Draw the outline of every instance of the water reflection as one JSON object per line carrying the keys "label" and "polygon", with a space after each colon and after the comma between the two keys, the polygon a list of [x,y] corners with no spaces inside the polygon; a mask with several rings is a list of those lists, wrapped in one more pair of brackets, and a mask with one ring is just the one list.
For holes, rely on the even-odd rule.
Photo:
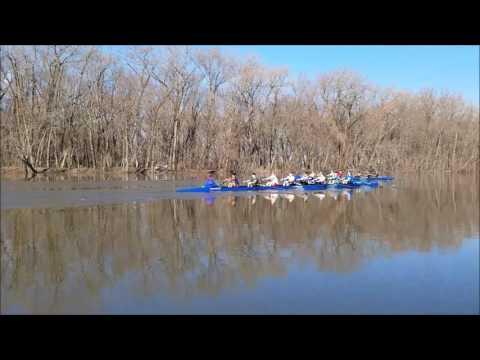
{"label": "water reflection", "polygon": [[73,169],[68,171],[51,173],[49,172],[39,174],[26,180],[23,178],[23,174],[19,176],[18,174],[13,176],[11,175],[5,174],[4,179],[18,180],[22,179],[29,183],[56,183],[65,181],[72,182],[111,181],[163,181],[189,178],[198,179],[198,175],[188,175],[181,173],[165,172],[155,172],[147,171],[143,173],[137,173],[133,171],[129,172],[119,171],[115,172],[101,171],[89,171]]}
{"label": "water reflection", "polygon": [[2,211],[2,312],[21,311],[31,313],[98,312],[105,291],[121,285],[128,296],[145,298],[162,291],[171,296],[190,298],[201,295],[213,296],[238,285],[253,286],[265,276],[281,277],[287,274],[291,264],[314,264],[319,271],[352,272],[373,258],[409,250],[426,251],[438,248],[448,251],[458,248],[467,236],[478,236],[478,183],[459,183],[454,181],[437,186],[419,183],[414,187],[400,182],[395,188],[385,187],[368,193],[347,191],[287,194],[265,194],[249,196],[220,196],[206,195],[203,199],[189,200],[172,199],[154,202],[55,209],[12,209]]}

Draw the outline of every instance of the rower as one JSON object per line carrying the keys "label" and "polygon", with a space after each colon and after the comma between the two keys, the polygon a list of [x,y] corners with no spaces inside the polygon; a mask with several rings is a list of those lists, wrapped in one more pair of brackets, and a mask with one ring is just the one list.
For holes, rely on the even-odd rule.
{"label": "rower", "polygon": [[215,172],[212,170],[208,172],[208,176],[207,179],[204,184],[204,187],[218,187],[218,185],[215,180],[214,175]]}
{"label": "rower", "polygon": [[272,174],[268,177],[263,180],[267,181],[266,186],[276,186],[280,185],[279,182],[279,181],[275,174],[272,171]]}
{"label": "rower", "polygon": [[308,184],[309,182],[312,178],[311,174],[313,174],[313,171],[312,173],[309,167],[308,170],[302,174],[299,180],[298,181],[302,184]]}
{"label": "rower", "polygon": [[350,172],[348,171],[346,176],[342,179],[342,183],[345,184],[349,184],[353,179],[353,177],[352,177]]}
{"label": "rower", "polygon": [[237,177],[235,172],[233,170],[231,173],[231,177],[224,180],[224,184],[229,187],[235,187],[239,186],[239,181]]}
{"label": "rower", "polygon": [[236,173],[232,172],[232,181],[234,184],[234,186],[238,186],[240,185],[238,177],[237,178]]}
{"label": "rower", "polygon": [[307,183],[310,184],[314,184],[315,182],[315,174],[314,172],[310,170],[310,171],[307,176]]}
{"label": "rower", "polygon": [[315,177],[315,182],[320,183],[325,183],[326,179],[322,172],[320,171],[316,178]]}
{"label": "rower", "polygon": [[337,182],[338,178],[337,174],[332,170],[331,171],[327,176],[327,183],[330,184],[335,184]]}
{"label": "rower", "polygon": [[367,177],[378,177],[378,173],[373,167],[369,167],[371,168],[369,169]]}
{"label": "rower", "polygon": [[295,181],[295,174],[294,176],[293,172],[290,172],[288,176],[282,179],[281,180],[282,184],[283,182],[283,186],[288,186],[292,185]]}
{"label": "rower", "polygon": [[259,185],[259,181],[255,173],[253,171],[252,173],[249,180],[246,181],[248,187],[258,186]]}

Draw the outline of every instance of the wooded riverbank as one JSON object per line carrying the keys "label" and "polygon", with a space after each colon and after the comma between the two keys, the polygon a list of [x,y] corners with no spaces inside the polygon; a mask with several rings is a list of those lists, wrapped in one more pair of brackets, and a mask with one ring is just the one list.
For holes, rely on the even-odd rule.
{"label": "wooded riverbank", "polygon": [[33,168],[42,170],[84,168],[108,170],[122,167],[124,172],[167,171],[210,168],[241,171],[252,169],[280,169],[286,171],[305,168],[320,169],[342,168],[361,169],[373,167],[379,172],[436,170],[467,171],[479,168],[479,109],[454,94],[426,89],[417,93],[412,93],[380,88],[357,74],[347,71],[322,73],[314,80],[291,76],[286,69],[267,68],[254,59],[235,59],[214,49],[192,49],[185,47],[135,47],[123,55],[115,54],[97,46],[2,46],[0,52],[1,166],[23,166],[22,159],[27,159]]}

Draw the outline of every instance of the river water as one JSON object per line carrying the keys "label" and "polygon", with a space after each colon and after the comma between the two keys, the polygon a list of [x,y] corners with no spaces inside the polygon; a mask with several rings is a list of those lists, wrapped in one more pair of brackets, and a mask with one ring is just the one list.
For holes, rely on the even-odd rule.
{"label": "river water", "polygon": [[246,194],[213,196],[176,194],[174,187],[195,184],[194,180],[58,179],[39,178],[32,181],[1,181],[1,314],[479,314],[479,209],[478,178],[466,176],[401,176],[377,189],[342,192],[329,191],[312,194]]}

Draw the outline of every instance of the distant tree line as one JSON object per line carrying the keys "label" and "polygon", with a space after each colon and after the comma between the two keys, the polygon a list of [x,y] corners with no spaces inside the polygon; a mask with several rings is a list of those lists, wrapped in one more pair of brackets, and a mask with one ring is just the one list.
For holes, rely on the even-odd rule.
{"label": "distant tree line", "polygon": [[1,166],[19,166],[25,161],[35,167],[66,169],[80,167],[103,169],[122,167],[126,170],[171,170],[217,168],[239,171],[260,168],[286,169],[375,168],[381,171],[404,170],[471,170],[479,165],[479,108],[464,102],[460,96],[427,90],[414,94],[375,87],[357,74],[347,71],[338,71],[321,74],[314,80],[290,76],[287,70],[267,68],[254,59],[235,59],[215,49],[194,49],[187,47],[132,47],[122,55],[93,46],[1,46],[0,54]]}

